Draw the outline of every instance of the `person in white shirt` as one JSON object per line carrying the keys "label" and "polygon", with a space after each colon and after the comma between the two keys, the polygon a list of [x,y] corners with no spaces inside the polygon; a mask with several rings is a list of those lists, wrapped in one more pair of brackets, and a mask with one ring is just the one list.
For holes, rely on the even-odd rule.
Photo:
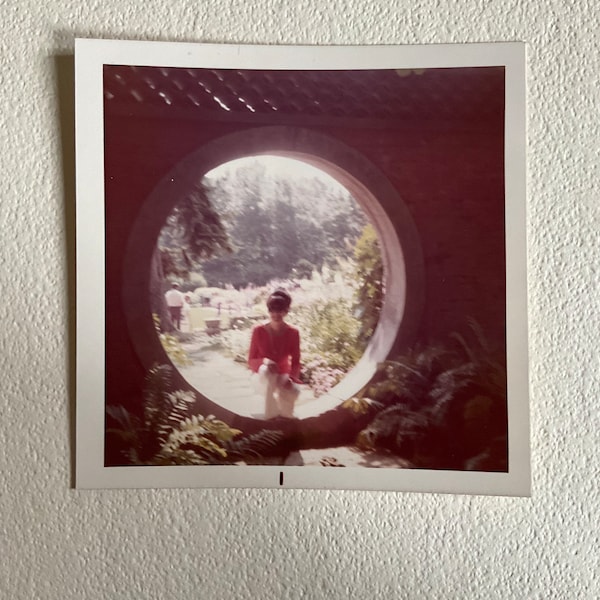
{"label": "person in white shirt", "polygon": [[174,282],[170,290],[165,293],[165,298],[170,315],[175,328],[179,330],[181,326],[182,309],[184,304],[184,294],[180,292],[178,283]]}
{"label": "person in white shirt", "polygon": [[185,327],[186,331],[192,333],[193,330],[191,320],[191,299],[189,294],[184,294],[184,303],[182,307],[182,318],[183,326]]}

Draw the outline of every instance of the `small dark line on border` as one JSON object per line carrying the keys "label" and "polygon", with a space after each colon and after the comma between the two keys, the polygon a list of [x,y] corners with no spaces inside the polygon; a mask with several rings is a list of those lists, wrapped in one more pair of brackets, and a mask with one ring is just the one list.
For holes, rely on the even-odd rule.
{"label": "small dark line on border", "polygon": [[284,477],[283,472],[280,472],[279,483],[279,485],[283,485],[284,479]]}

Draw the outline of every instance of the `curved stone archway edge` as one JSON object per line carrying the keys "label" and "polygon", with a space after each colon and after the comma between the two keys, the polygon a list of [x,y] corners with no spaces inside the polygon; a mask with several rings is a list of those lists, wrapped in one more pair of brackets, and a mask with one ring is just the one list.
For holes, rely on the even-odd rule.
{"label": "curved stone archway edge", "polygon": [[281,439],[270,447],[266,448],[253,464],[260,464],[283,465],[290,454],[302,450],[331,448],[343,446],[354,446],[358,435],[370,422],[373,417],[373,411],[366,413],[354,413],[350,410],[339,406],[320,415],[299,420],[280,418],[252,423],[259,426],[254,429],[244,431],[244,435],[251,435],[261,430],[281,433]]}
{"label": "curved stone archway edge", "polygon": [[[310,130],[293,127],[258,127],[230,134],[206,144],[177,164],[148,197],[131,232],[124,261],[122,299],[131,341],[138,356],[147,369],[158,362],[170,363],[156,335],[149,299],[150,267],[159,233],[174,206],[207,172],[224,163],[243,157],[261,155],[275,155],[303,161],[329,174],[348,189],[361,206],[378,233],[383,260],[386,292],[378,325],[371,341],[359,362],[320,404],[325,412],[358,392],[373,376],[378,363],[386,359],[395,350],[411,343],[419,321],[424,295],[424,271],[420,241],[410,213],[396,190],[383,174],[362,154],[333,138]],[[195,390],[200,396],[197,408],[205,414],[211,413],[247,433],[265,428],[266,422],[234,414],[205,397],[200,390]],[[177,370],[174,383],[178,387],[190,387]]]}

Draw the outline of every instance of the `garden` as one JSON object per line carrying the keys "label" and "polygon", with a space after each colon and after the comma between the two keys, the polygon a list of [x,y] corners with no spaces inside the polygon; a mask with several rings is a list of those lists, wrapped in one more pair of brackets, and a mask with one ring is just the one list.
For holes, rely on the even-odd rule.
{"label": "garden", "polygon": [[[272,419],[247,432],[199,411],[198,392],[212,399],[205,374],[212,370],[219,378],[214,394],[241,373],[247,375],[245,366],[252,327],[267,318],[265,299],[276,287],[288,290],[294,301],[287,321],[301,332],[302,376],[308,396],[317,399],[326,395],[360,359],[375,330],[385,294],[384,274],[377,234],[348,191],[318,176],[275,177],[262,162],[254,162],[209,176],[173,209],[158,240],[150,294],[157,333],[170,364],[158,364],[148,372],[143,404],[135,414],[120,405],[107,406],[107,441],[118,446],[123,464],[320,464],[324,466],[388,466],[408,468],[504,471],[507,467],[505,358],[488,345],[476,323],[470,323],[465,331],[450,333],[447,340],[436,340],[410,348],[382,363],[368,385],[326,412],[299,419]],[[186,298],[181,327],[176,329],[165,306],[164,293],[175,280]],[[205,369],[190,389],[173,389],[173,369],[178,369],[189,383],[194,369]],[[219,357],[220,373],[208,360]],[[294,456],[304,453],[305,460],[290,462]],[[338,455],[331,448],[346,449]]]}

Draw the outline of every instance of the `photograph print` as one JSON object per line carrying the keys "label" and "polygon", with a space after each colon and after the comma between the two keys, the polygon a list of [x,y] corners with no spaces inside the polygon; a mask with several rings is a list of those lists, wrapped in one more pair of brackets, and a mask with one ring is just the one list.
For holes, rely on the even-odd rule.
{"label": "photograph print", "polygon": [[509,44],[452,47],[280,48],[78,40],[76,62],[78,186],[78,369],[77,478],[79,487],[291,487],[528,494],[529,476],[524,219],[524,128],[523,47]]}

